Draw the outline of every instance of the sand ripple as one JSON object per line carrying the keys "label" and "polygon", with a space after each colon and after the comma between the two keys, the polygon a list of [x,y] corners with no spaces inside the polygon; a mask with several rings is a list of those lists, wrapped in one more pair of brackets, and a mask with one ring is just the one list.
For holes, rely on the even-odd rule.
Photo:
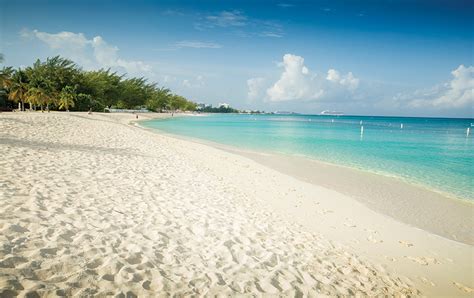
{"label": "sand ripple", "polygon": [[[174,141],[117,122],[105,116],[95,115],[86,120],[82,114],[45,114],[2,115],[0,121],[0,267],[0,295],[63,296],[118,295],[122,297],[172,295],[180,297],[192,295],[230,295],[251,293],[257,296],[279,295],[292,296],[315,295],[356,295],[367,296],[420,294],[407,278],[392,275],[368,263],[321,236],[306,232],[258,204],[258,200],[227,178],[214,175],[211,168],[196,161],[202,151],[187,156]],[[229,166],[231,162],[220,159],[220,166]]]}

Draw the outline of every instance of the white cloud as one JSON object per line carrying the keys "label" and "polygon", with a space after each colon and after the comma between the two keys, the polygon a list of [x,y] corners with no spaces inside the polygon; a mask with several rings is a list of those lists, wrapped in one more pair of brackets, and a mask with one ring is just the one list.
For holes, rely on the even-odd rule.
{"label": "white cloud", "polygon": [[252,78],[247,80],[247,85],[248,89],[247,98],[251,101],[258,99],[259,97],[263,97],[263,90],[265,79],[261,77],[255,77],[257,78]]}
{"label": "white cloud", "polygon": [[413,108],[423,108],[430,107],[439,109],[452,108],[472,107],[474,104],[474,67],[472,66],[465,67],[464,65],[460,65],[459,67],[451,72],[453,79],[449,82],[442,85],[439,85],[427,90],[418,90],[411,94],[399,94],[393,98],[400,104],[405,104]]}
{"label": "white cloud", "polygon": [[326,79],[334,83],[339,84],[346,87],[350,90],[354,90],[358,87],[359,83],[359,79],[354,77],[354,76],[351,71],[349,73],[345,75],[341,75],[337,70],[333,69],[329,69],[327,73]]}
{"label": "white cloud", "polygon": [[204,78],[202,75],[199,75],[192,79],[185,79],[182,81],[182,85],[185,87],[190,88],[199,88],[203,87],[205,83]]}
{"label": "white cloud", "polygon": [[262,37],[279,38],[284,36],[283,26],[276,22],[267,20],[257,19],[247,17],[242,11],[236,10],[231,11],[222,11],[218,13],[201,17],[194,25],[195,29],[200,30],[206,30],[219,27],[228,28],[235,34],[242,37],[258,36]]}
{"label": "white cloud", "polygon": [[176,77],[168,75],[164,75],[163,74],[162,79],[164,83],[169,83],[174,82],[178,79]]}
{"label": "white cloud", "polygon": [[[67,47],[74,48],[78,47],[83,49],[89,42],[85,36],[81,33],[65,32],[60,32],[56,34],[50,34],[45,32],[41,32],[37,30],[32,30],[31,34],[40,40],[44,42],[54,49],[58,49]],[[23,37],[29,33],[26,31],[22,31]]]}
{"label": "white cloud", "polygon": [[112,66],[117,62],[118,58],[118,48],[113,46],[108,45],[100,36],[97,36],[92,39],[92,48],[93,46],[94,55],[96,59],[101,65],[108,66]]}
{"label": "white cloud", "polygon": [[234,11],[223,11],[218,14],[214,15],[210,15],[205,18],[209,23],[209,25],[214,26],[224,27],[237,26],[242,26],[246,25],[247,17],[237,10],[232,10]]}
{"label": "white cloud", "polygon": [[57,33],[49,33],[36,30],[31,31],[23,29],[20,33],[22,37],[35,38],[43,42],[59,54],[71,59],[85,67],[90,69],[103,67],[106,68],[117,68],[132,74],[138,74],[151,71],[151,67],[143,62],[139,61],[127,60],[119,57],[118,52],[118,47],[110,45],[100,36],[96,36],[91,39],[87,39],[83,33],[76,33],[64,31]]}
{"label": "white cloud", "polygon": [[191,86],[191,85],[188,79],[184,79],[186,80],[183,80],[183,86],[190,88]]}
{"label": "white cloud", "polygon": [[304,58],[300,56],[289,54],[283,55],[283,62],[278,65],[285,68],[279,79],[271,87],[267,89],[267,100],[276,102],[298,100],[313,100],[334,97],[343,93],[352,92],[358,87],[359,81],[350,71],[347,75],[342,75],[336,70],[330,69],[325,79],[322,75],[312,74],[304,64]]}
{"label": "white cloud", "polygon": [[308,75],[309,71],[307,67],[304,64],[304,59],[303,57],[290,54],[284,54],[283,61],[279,66],[283,66],[284,70],[279,80],[273,84],[273,86],[266,90],[269,101],[284,101],[315,98],[320,94],[319,90],[315,93],[312,87],[311,77]]}
{"label": "white cloud", "polygon": [[92,41],[92,46],[94,51],[94,55],[98,63],[103,67],[120,67],[126,70],[127,72],[136,74],[142,72],[147,72],[151,71],[151,67],[140,61],[131,61],[119,58],[118,53],[119,49],[115,46],[112,46],[106,43],[104,39],[99,36],[95,36]]}
{"label": "white cloud", "polygon": [[284,36],[281,33],[268,31],[265,31],[261,33],[260,32],[260,36],[265,37],[271,37],[280,38]]}
{"label": "white cloud", "polygon": [[257,20],[254,22],[254,26],[259,29],[253,31],[261,31],[258,35],[263,37],[267,37],[280,38],[284,36],[284,31],[282,25],[273,21],[267,21]]}
{"label": "white cloud", "polygon": [[327,75],[326,79],[333,82],[337,82],[340,81],[340,76],[339,72],[333,69],[329,69]]}
{"label": "white cloud", "polygon": [[175,44],[175,46],[178,48],[212,48],[214,49],[221,48],[223,47],[219,44],[210,42],[192,41],[180,41]]}

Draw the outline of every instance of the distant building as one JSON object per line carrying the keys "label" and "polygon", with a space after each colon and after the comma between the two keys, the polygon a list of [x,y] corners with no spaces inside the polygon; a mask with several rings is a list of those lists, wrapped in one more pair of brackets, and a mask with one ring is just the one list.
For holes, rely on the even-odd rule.
{"label": "distant building", "polygon": [[208,104],[202,103],[198,103],[196,107],[196,110],[202,110],[209,107],[211,107],[213,106]]}
{"label": "distant building", "polygon": [[218,106],[219,108],[223,107],[224,108],[228,108],[231,106],[229,104],[225,103],[219,103]]}

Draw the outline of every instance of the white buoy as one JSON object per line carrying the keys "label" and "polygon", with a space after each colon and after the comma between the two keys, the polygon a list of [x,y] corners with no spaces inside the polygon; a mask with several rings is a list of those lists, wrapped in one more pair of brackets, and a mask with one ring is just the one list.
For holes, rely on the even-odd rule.
{"label": "white buoy", "polygon": [[468,127],[466,131],[466,136],[467,138],[470,134],[470,127]]}
{"label": "white buoy", "polygon": [[334,119],[332,119],[332,124],[334,121]]}
{"label": "white buoy", "polygon": [[403,123],[400,124],[400,129],[403,129]]}
{"label": "white buoy", "polygon": [[360,134],[363,135],[364,131],[364,126],[361,126]]}
{"label": "white buoy", "polygon": [[362,119],[360,122],[360,125],[364,124],[363,123]]}

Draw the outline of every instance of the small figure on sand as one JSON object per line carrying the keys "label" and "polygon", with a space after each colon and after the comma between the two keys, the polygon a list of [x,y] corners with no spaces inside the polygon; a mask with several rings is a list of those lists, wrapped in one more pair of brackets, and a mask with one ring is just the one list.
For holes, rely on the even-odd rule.
{"label": "small figure on sand", "polygon": [[88,112],[89,115],[93,114],[92,113],[92,108],[90,108]]}
{"label": "small figure on sand", "polygon": [[136,114],[136,119],[138,119],[138,114]]}

